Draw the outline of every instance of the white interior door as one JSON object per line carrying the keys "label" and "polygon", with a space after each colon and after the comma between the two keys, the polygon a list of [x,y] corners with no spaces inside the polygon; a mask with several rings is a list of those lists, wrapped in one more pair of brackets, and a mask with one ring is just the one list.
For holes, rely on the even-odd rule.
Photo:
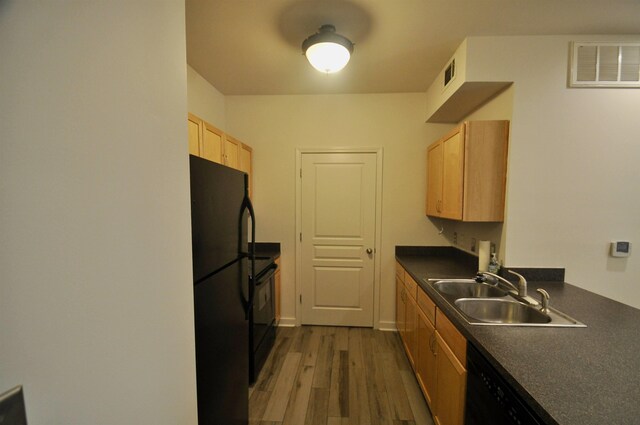
{"label": "white interior door", "polygon": [[377,153],[302,153],[301,170],[301,180],[301,320],[303,324],[358,326],[373,326],[374,286],[374,262],[377,168]]}

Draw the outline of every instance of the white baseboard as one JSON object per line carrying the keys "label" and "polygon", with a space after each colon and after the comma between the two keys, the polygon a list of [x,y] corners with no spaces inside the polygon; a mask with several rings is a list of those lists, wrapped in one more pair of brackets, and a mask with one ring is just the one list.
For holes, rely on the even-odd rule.
{"label": "white baseboard", "polygon": [[285,318],[281,317],[279,322],[278,325],[280,327],[295,327],[296,325],[296,319],[294,318]]}
{"label": "white baseboard", "polygon": [[[395,321],[380,321],[378,324],[378,330],[383,331],[388,331],[397,332],[396,324]],[[281,316],[278,326],[281,327],[293,327],[297,326],[296,319],[294,318],[282,318]]]}
{"label": "white baseboard", "polygon": [[381,331],[397,331],[396,325],[395,321],[380,321],[378,324],[378,329]]}

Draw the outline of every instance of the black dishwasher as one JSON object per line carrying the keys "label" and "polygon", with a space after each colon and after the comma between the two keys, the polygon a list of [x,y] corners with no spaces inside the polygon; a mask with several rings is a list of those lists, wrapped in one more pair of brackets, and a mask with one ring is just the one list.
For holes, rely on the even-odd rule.
{"label": "black dishwasher", "polygon": [[484,357],[472,344],[468,344],[467,355],[467,383],[465,425],[541,425],[545,423],[527,407],[520,398]]}

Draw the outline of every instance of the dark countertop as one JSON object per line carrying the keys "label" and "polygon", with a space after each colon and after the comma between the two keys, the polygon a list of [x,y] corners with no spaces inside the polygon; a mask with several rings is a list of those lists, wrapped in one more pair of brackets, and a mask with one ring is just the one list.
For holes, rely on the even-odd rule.
{"label": "dark countertop", "polygon": [[451,249],[417,253],[397,250],[396,258],[468,340],[479,349],[531,408],[548,424],[573,425],[640,424],[640,310],[631,307],[563,282],[551,281],[529,281],[528,292],[533,295],[538,287],[549,291],[551,306],[586,324],[588,328],[549,328],[492,326],[476,326],[467,324],[423,278],[469,278],[475,276],[477,265],[452,253]]}
{"label": "dark countertop", "polygon": [[255,248],[256,261],[255,264],[256,269],[255,271],[258,279],[261,277],[280,255],[280,243],[264,242],[257,242]]}
{"label": "dark countertop", "polygon": [[267,257],[274,260],[280,256],[280,243],[268,242],[256,242],[255,252],[257,257],[262,257],[266,258]]}

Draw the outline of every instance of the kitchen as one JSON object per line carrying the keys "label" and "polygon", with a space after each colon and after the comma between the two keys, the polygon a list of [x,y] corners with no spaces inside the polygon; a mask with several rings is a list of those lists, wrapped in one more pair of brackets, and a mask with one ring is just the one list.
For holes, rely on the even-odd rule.
{"label": "kitchen", "polygon": [[[2,40],[16,39],[19,50],[2,45],[2,150],[3,205],[11,205],[2,221],[2,380],[15,378],[19,372],[32,389],[26,400],[34,400],[33,422],[112,423],[175,423],[195,423],[192,317],[192,295],[188,286],[176,287],[175,283],[191,280],[187,165],[182,141],[186,130],[184,120],[192,70],[184,70],[185,46],[184,5],[179,2],[158,10],[134,2],[117,11],[106,5],[79,7],[72,14],[65,8],[0,3]],[[637,266],[632,256],[624,263],[607,258],[606,245],[612,238],[638,239],[638,202],[632,191],[639,181],[633,167],[639,151],[628,135],[637,134],[637,93],[633,90],[566,90],[567,46],[572,37],[528,39],[479,36],[483,54],[508,49],[504,58],[495,57],[501,77],[516,84],[473,118],[512,119],[508,205],[504,246],[507,264],[567,268],[567,281],[638,307]],[[265,222],[259,239],[282,241],[284,292],[293,293],[295,279],[294,262],[294,148],[300,146],[383,146],[385,170],[381,258],[379,327],[394,326],[394,246],[399,245],[450,245],[454,230],[469,239],[493,239],[504,230],[446,226],[441,236],[439,224],[424,218],[424,154],[427,145],[447,131],[447,125],[425,125],[425,93],[411,93],[317,96],[225,96],[222,120],[208,119],[255,148],[255,201]],[[536,74],[523,56],[539,59],[552,50],[546,71]],[[294,319],[294,296],[283,299],[283,316]],[[547,73],[563,76],[546,87]],[[148,43],[162,43],[163,49],[149,50]],[[511,116],[496,115],[506,109]]]}

